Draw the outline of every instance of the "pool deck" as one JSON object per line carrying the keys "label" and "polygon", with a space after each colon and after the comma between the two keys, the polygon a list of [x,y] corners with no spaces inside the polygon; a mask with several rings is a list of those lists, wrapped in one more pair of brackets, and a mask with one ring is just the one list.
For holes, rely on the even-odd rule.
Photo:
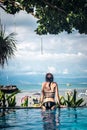
{"label": "pool deck", "polygon": [[41,107],[32,107],[34,106],[28,107],[16,106],[14,107],[0,107],[0,109],[6,109],[4,110],[9,109],[41,109]]}

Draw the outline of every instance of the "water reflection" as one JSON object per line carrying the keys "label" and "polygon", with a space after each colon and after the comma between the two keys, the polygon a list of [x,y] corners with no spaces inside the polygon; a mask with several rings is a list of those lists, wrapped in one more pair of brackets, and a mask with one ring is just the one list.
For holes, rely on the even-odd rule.
{"label": "water reflection", "polygon": [[77,109],[75,108],[68,108],[68,110],[67,114],[68,118],[72,120],[73,123],[77,123],[78,118],[77,113]]}
{"label": "water reflection", "polygon": [[74,126],[76,130],[77,130],[78,127],[77,126],[78,117],[77,113],[77,109],[71,108],[66,108],[64,109],[57,109],[53,111],[51,110],[45,111],[41,111],[42,120],[43,124],[43,130],[59,130],[63,128],[67,127],[67,130],[68,130],[68,126],[70,128],[72,128],[72,125],[76,125]]}
{"label": "water reflection", "polygon": [[60,130],[58,129],[59,121],[59,111],[55,110],[51,111],[53,110],[49,110],[45,111],[41,111],[41,114],[43,122],[43,130]]}
{"label": "water reflection", "polygon": [[[59,120],[60,118],[60,123],[58,128],[60,129],[67,128],[65,129],[69,130],[73,128],[73,130],[78,130],[78,109],[74,108],[67,108],[63,109],[60,109],[60,113]],[[80,125],[80,124],[79,123],[79,125]]]}
{"label": "water reflection", "polygon": [[[0,117],[0,130],[3,129],[1,130],[6,130],[8,127],[9,130],[13,127],[15,127],[15,124],[14,123],[16,120],[16,115],[15,111],[12,111],[12,114],[8,113],[7,114],[7,115]],[[14,121],[13,124],[12,121]]]}

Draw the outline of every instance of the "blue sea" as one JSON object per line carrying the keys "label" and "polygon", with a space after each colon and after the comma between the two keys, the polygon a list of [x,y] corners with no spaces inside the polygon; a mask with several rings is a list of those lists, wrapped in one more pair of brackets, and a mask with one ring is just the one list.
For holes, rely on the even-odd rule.
{"label": "blue sea", "polygon": [[[36,91],[41,90],[41,86],[42,82],[46,81],[45,80],[45,79],[44,75],[25,75],[27,76],[21,75],[0,75],[0,84],[3,85],[15,85],[21,90],[32,90]],[[87,78],[80,78],[64,77],[59,77],[56,75],[54,75],[54,81],[58,83],[59,90],[60,89],[76,89],[74,88],[81,89],[86,89],[87,87]]]}

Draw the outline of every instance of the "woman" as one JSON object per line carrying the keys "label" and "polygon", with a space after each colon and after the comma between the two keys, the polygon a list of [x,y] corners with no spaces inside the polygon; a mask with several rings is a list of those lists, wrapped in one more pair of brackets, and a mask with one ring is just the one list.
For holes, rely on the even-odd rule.
{"label": "woman", "polygon": [[[53,75],[51,73],[47,73],[46,76],[46,82],[42,83],[41,99],[42,107],[41,105],[42,109],[47,110],[45,109],[49,109],[54,110],[52,109],[56,108],[56,103],[57,102],[60,108],[59,94],[58,91],[58,87],[57,83],[53,81],[54,79]],[[55,103],[55,100],[56,98],[56,102]]]}

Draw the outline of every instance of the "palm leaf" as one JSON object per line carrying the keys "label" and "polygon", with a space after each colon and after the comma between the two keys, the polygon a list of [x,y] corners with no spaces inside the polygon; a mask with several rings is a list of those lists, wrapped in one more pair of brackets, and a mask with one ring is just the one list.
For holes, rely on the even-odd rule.
{"label": "palm leaf", "polygon": [[80,106],[83,101],[84,101],[83,98],[82,98],[78,100],[75,98],[77,98],[76,93],[77,95],[77,91],[75,89],[73,95],[69,95],[67,92],[67,100],[65,100],[67,104],[68,107],[76,107]]}
{"label": "palm leaf", "polygon": [[8,100],[15,95],[21,91],[18,90],[9,95],[6,95],[6,100]]}
{"label": "palm leaf", "polygon": [[2,25],[0,21],[0,64],[3,68],[4,66],[4,64],[7,63],[8,65],[8,59],[12,57],[13,55],[14,57],[14,53],[16,50],[16,45],[17,41],[15,39],[16,33],[10,33],[7,37],[5,34],[5,29],[3,25]]}
{"label": "palm leaf", "polygon": [[76,100],[76,96],[77,92],[74,88],[73,98],[72,99],[75,105]]}
{"label": "palm leaf", "polygon": [[13,97],[11,97],[8,101],[8,107],[14,107],[16,104],[16,99],[14,95]]}
{"label": "palm leaf", "polygon": [[82,97],[81,99],[79,99],[76,103],[76,105],[77,107],[81,105],[84,100],[83,99]]}
{"label": "palm leaf", "polygon": [[62,105],[66,105],[66,102],[64,97],[62,95],[60,98],[60,104]]}

